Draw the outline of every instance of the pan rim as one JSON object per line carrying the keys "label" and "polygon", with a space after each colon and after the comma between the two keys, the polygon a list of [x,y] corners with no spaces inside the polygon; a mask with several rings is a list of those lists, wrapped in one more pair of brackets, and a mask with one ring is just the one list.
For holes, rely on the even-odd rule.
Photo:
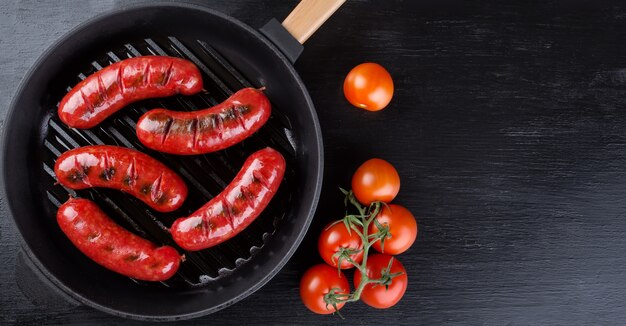
{"label": "pan rim", "polygon": [[72,28],[48,47],[38,58],[25,75],[17,89],[5,117],[5,123],[2,135],[2,157],[0,161],[0,190],[3,198],[7,198],[8,190],[5,182],[7,173],[6,168],[9,155],[7,148],[9,131],[13,128],[7,123],[12,121],[17,111],[17,105],[33,76],[43,64],[47,60],[65,43],[69,41],[82,31],[99,22],[108,18],[135,10],[153,8],[164,8],[171,7],[195,10],[230,21],[239,28],[244,30],[266,45],[280,60],[286,63],[286,67],[291,74],[304,95],[304,99],[311,110],[312,123],[317,146],[309,149],[316,156],[317,174],[314,178],[316,188],[309,204],[302,209],[302,215],[307,214],[304,225],[297,234],[294,242],[274,267],[270,269],[268,273],[246,290],[234,296],[215,306],[193,312],[178,314],[166,314],[157,316],[134,313],[113,309],[91,300],[68,287],[50,272],[36,256],[33,250],[23,235],[23,231],[19,226],[13,213],[16,204],[7,199],[6,203],[11,222],[17,231],[21,249],[32,262],[45,279],[63,293],[85,305],[116,316],[145,321],[168,321],[188,319],[204,316],[225,308],[247,297],[258,290],[278,274],[290,259],[298,248],[307,232],[315,213],[321,193],[324,169],[324,161],[323,140],[317,114],[307,89],[294,67],[281,51],[257,30],[242,22],[237,19],[216,10],[200,5],[188,3],[179,3],[164,1],[158,1],[150,3],[136,4],[122,6],[92,17]]}

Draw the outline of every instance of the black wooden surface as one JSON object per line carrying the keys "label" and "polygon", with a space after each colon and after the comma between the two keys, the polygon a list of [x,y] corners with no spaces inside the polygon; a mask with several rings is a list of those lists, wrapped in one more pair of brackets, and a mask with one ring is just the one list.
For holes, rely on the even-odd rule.
{"label": "black wooden surface", "polygon": [[[379,156],[395,164],[402,178],[402,189],[396,201],[414,211],[421,229],[415,247],[399,257],[409,273],[409,288],[403,300],[390,310],[378,311],[359,303],[344,307],[345,323],[370,324],[385,322],[408,324],[624,324],[626,313],[626,4],[595,1],[454,1],[450,0],[364,1],[350,0],[308,41],[296,67],[306,83],[317,108],[324,135],[326,162],[325,184],[316,218],[304,243],[282,272],[257,293],[218,313],[180,324],[333,324],[341,321],[337,317],[312,315],[298,299],[298,279],[310,264],[320,261],[315,250],[315,241],[323,224],[342,215],[342,201],[336,186],[348,186],[351,173],[365,159]],[[7,0],[0,2],[0,104],[2,120],[20,80],[39,55],[60,36],[88,18],[120,5],[111,0],[67,1]],[[32,305],[16,287],[14,272],[18,238],[4,209],[0,221],[0,324],[135,324],[83,307],[70,310]],[[352,66],[365,61],[376,61],[387,67],[395,78],[396,94],[389,108],[376,114],[354,109],[344,100],[341,87],[344,76]],[[271,17],[284,18],[297,1],[225,0],[197,0],[259,28]]]}

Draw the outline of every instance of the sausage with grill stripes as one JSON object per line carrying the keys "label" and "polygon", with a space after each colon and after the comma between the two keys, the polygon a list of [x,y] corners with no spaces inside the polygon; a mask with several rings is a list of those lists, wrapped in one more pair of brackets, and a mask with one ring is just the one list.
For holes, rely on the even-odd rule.
{"label": "sausage with grill stripes", "polygon": [[182,155],[203,154],[220,150],[240,142],[254,133],[266,123],[271,113],[271,105],[268,99],[261,90],[250,88],[240,90],[218,105],[204,110],[185,112],[174,111],[163,109],[154,109],[147,112],[139,119],[136,130],[138,138],[144,145],[152,149],[167,153]]}
{"label": "sausage with grill stripes", "polygon": [[166,246],[158,247],[153,243],[126,230],[117,224],[111,219],[93,202],[87,199],[71,198],[64,204],[60,206],[57,212],[57,221],[62,231],[78,249],[92,260],[110,270],[135,279],[149,281],[163,281],[168,279],[176,273],[180,265],[181,257],[174,247]]}
{"label": "sausage with grill stripes", "polygon": [[274,149],[266,148],[252,154],[245,162],[242,168],[231,183],[218,195],[188,217],[180,218],[173,223],[170,231],[176,243],[184,249],[192,251],[208,248],[228,240],[243,230],[257,218],[269,203],[277,191],[285,173],[286,164],[282,155]]}
{"label": "sausage with grill stripes", "polygon": [[178,58],[163,56],[144,56],[126,59],[108,66],[94,73],[79,83],[68,92],[59,104],[58,113],[61,120],[70,127],[84,129],[93,127],[128,104],[144,99],[165,97],[178,94],[191,95],[201,91],[203,87],[202,78],[199,70],[192,62]]}
{"label": "sausage with grill stripes", "polygon": [[172,212],[181,206],[186,198],[188,191],[184,182],[177,174],[162,163],[144,153],[122,147],[106,145],[83,146],[66,152],[57,159],[54,170],[58,180],[63,185],[74,190],[96,187],[101,187],[117,189],[128,193],[138,198],[154,209],[160,212]]}

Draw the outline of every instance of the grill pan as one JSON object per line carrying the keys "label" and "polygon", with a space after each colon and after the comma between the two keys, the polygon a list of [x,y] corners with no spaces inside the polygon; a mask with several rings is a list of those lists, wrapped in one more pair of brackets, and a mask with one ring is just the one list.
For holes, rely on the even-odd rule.
{"label": "grill pan", "polygon": [[[219,310],[247,296],[259,288],[278,272],[294,252],[304,236],[313,216],[320,192],[323,172],[323,154],[321,134],[315,110],[304,85],[291,65],[303,49],[301,43],[344,1],[303,0],[294,12],[305,10],[308,14],[305,24],[291,25],[293,36],[274,19],[259,32],[232,18],[204,7],[188,4],[162,3],[127,7],[95,18],[77,28],[59,41],[41,57],[23,81],[9,111],[3,136],[2,181],[4,196],[21,237],[26,264],[41,281],[62,295],[78,302],[112,314],[133,319],[163,321],[197,317]],[[220,192],[234,177],[248,155],[266,146],[279,150],[287,160],[287,170],[279,191],[262,215],[239,235],[215,247],[197,252],[185,252],[186,259],[177,274],[168,281],[158,283],[137,281],[111,272],[91,261],[73,246],[56,224],[56,210],[70,195],[92,199],[119,224],[131,231],[158,244],[176,245],[166,230],[177,217],[188,215]],[[205,91],[197,95],[145,100],[126,107],[96,127],[86,130],[67,128],[56,115],[58,103],[70,88],[94,72],[122,59],[143,55],[166,55],[185,58],[195,63],[202,72]],[[140,115],[152,108],[161,107],[176,110],[198,110],[217,104],[242,87],[262,87],[272,103],[272,117],[261,130],[243,142],[225,150],[205,155],[191,156],[169,155],[146,149],[135,136],[135,124]],[[177,172],[186,182],[190,191],[185,203],[177,212],[163,214],[153,211],[133,197],[111,189],[91,189],[74,192],[57,184],[53,170],[55,159],[65,150],[93,144],[109,144],[137,149],[151,155]]]}

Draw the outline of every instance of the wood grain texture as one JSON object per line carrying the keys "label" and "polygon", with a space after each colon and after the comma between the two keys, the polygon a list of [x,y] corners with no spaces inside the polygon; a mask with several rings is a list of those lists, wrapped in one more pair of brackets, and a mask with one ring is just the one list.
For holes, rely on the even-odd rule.
{"label": "wood grain texture", "polygon": [[[368,1],[348,0],[307,42],[304,53],[296,65],[316,104],[324,136],[326,161],[324,187],[317,215],[301,247],[281,273],[254,295],[216,314],[178,324],[260,325],[283,324],[337,324],[337,318],[313,315],[298,301],[298,277],[315,262],[321,261],[315,250],[316,238],[324,224],[341,216],[343,210],[338,186],[348,186],[351,173],[363,160],[378,156],[395,164],[402,178],[402,188],[396,202],[410,208],[419,221],[420,233],[412,250],[398,257],[409,272],[409,287],[404,299],[394,308],[380,312],[358,303],[342,310],[350,323],[368,325],[386,321],[408,325],[527,324],[622,324],[626,318],[626,97],[626,5],[599,1],[479,1],[445,0]],[[120,4],[112,1],[38,1],[15,0],[0,2],[0,99],[3,116],[19,82],[45,48],[64,33],[87,18]],[[14,281],[13,268],[19,243],[3,205],[0,223],[0,323],[20,325],[135,324],[83,307],[64,312],[56,307],[33,307],[20,293]],[[349,69],[364,61],[376,61],[389,69],[396,83],[395,97],[388,108],[376,114],[352,108],[342,96],[342,81]],[[284,18],[298,1],[258,0],[199,1],[259,28],[271,17]]]}
{"label": "wood grain texture", "polygon": [[344,0],[302,0],[285,19],[282,24],[290,33],[290,34],[302,44],[346,1]]}

